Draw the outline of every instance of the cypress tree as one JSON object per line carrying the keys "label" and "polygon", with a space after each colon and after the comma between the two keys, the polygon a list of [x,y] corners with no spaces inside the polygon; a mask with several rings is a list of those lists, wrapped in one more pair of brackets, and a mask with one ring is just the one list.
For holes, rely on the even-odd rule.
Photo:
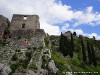
{"label": "cypress tree", "polygon": [[90,48],[90,45],[87,39],[87,47],[88,55],[89,67],[92,63],[92,56]]}
{"label": "cypress tree", "polygon": [[93,64],[96,68],[97,65],[97,61],[96,61],[94,49],[92,44],[91,43],[91,48],[93,61]]}
{"label": "cypress tree", "polygon": [[62,54],[63,52],[64,57],[65,56],[69,55],[70,45],[68,38],[61,33],[59,43],[59,50]]}
{"label": "cypress tree", "polygon": [[61,33],[59,43],[59,50],[62,54],[63,48],[63,35],[61,31]]}
{"label": "cypress tree", "polygon": [[86,65],[86,59],[87,61],[85,49],[82,37],[81,36],[81,40],[82,50],[83,60]]}
{"label": "cypress tree", "polygon": [[70,46],[68,38],[65,36],[63,36],[64,41],[63,39],[64,42],[64,46],[63,55],[65,56],[69,55],[69,48],[70,50],[69,46],[70,48],[69,44]]}
{"label": "cypress tree", "polygon": [[65,47],[66,43],[65,45],[66,42],[66,39],[64,35],[61,33],[63,32],[61,32],[59,44],[59,51],[64,54],[65,52],[64,53],[65,50],[66,45]]}
{"label": "cypress tree", "polygon": [[73,35],[76,36],[76,32],[73,32]]}
{"label": "cypress tree", "polygon": [[74,45],[73,36],[71,32],[71,36],[70,47],[70,57],[73,58],[73,57]]}

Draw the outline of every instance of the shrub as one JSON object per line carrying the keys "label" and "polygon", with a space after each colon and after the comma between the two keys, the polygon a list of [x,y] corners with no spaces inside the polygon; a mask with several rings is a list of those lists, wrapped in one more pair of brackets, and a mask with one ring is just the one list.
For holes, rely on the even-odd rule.
{"label": "shrub", "polygon": [[71,63],[74,65],[79,66],[80,65],[80,61],[76,58],[72,58],[74,59],[71,59]]}
{"label": "shrub", "polygon": [[31,58],[32,52],[27,52],[25,53],[26,57],[28,57],[30,60]]}
{"label": "shrub", "polygon": [[10,67],[12,70],[13,71],[15,71],[17,68],[18,67],[18,63],[14,63],[16,64],[11,64]]}
{"label": "shrub", "polygon": [[16,53],[12,56],[11,60],[14,61],[15,61],[19,58],[17,58],[17,54]]}
{"label": "shrub", "polygon": [[46,69],[47,69],[47,59],[46,61],[45,56],[42,56],[42,63],[41,68]]}
{"label": "shrub", "polygon": [[28,60],[21,60],[19,61],[20,65],[21,66],[25,69],[26,69],[29,62]]}
{"label": "shrub", "polygon": [[63,73],[63,72],[59,70],[60,71],[57,71],[56,75],[66,75],[64,74]]}
{"label": "shrub", "polygon": [[16,50],[16,52],[20,52],[22,50]]}
{"label": "shrub", "polygon": [[16,62],[15,64],[11,64],[10,67],[12,71],[12,72],[9,73],[9,75],[13,75],[11,74],[14,73],[17,68],[19,67],[20,63]]}
{"label": "shrub", "polygon": [[[65,64],[69,63],[67,62],[68,60],[62,58],[64,58],[63,55],[62,55],[59,53],[52,51],[52,59],[53,59],[55,63],[57,68],[59,69],[59,72],[66,71],[67,68],[66,68]],[[62,74],[61,73],[61,75],[62,75]]]}
{"label": "shrub", "polygon": [[39,49],[43,49],[43,46],[39,46],[38,50]]}
{"label": "shrub", "polygon": [[2,42],[2,46],[5,46],[6,45],[6,41],[5,38]]}
{"label": "shrub", "polygon": [[19,36],[17,38],[18,40],[22,38],[23,37]]}
{"label": "shrub", "polygon": [[31,46],[28,46],[27,49],[30,50],[31,50]]}
{"label": "shrub", "polygon": [[47,37],[44,38],[45,44],[48,48],[49,44],[49,38]]}
{"label": "shrub", "polygon": [[36,64],[34,63],[33,62],[30,66],[30,69],[37,70],[38,70],[38,68]]}
{"label": "shrub", "polygon": [[0,47],[2,44],[2,40],[0,40]]}

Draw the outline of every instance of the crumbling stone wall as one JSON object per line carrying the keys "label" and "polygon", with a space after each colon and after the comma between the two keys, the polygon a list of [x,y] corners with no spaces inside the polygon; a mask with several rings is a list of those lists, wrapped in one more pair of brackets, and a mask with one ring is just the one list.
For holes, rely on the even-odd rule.
{"label": "crumbling stone wall", "polygon": [[12,18],[11,23],[10,30],[18,30],[31,29],[40,29],[39,19],[38,15],[22,15],[14,14]]}
{"label": "crumbling stone wall", "polygon": [[10,34],[11,38],[25,37],[29,37],[33,38],[37,36],[40,37],[43,35],[45,35],[45,33],[43,29],[40,29],[40,26],[39,19],[38,15],[22,15],[14,14],[12,18],[11,24],[10,27]]}
{"label": "crumbling stone wall", "polygon": [[42,29],[36,29],[35,31],[35,35],[39,37],[44,36],[45,36],[45,31]]}
{"label": "crumbling stone wall", "polygon": [[[16,47],[21,48],[19,46],[23,47],[23,45],[20,45],[21,42],[19,40],[19,45],[18,43],[17,43],[19,39],[23,39],[21,40],[26,39],[31,39],[30,43],[32,43],[30,44],[36,47],[37,47],[42,44],[43,44],[44,39],[45,35],[45,33],[43,29],[40,29],[39,19],[38,15],[22,15],[14,14],[12,18],[12,20],[9,27],[10,34],[8,35],[11,37],[9,37],[5,40],[9,39],[15,42],[17,44],[13,45],[15,46],[16,49]],[[0,21],[1,22],[4,22],[5,26],[6,24],[5,23],[6,18],[2,17],[5,19],[2,20],[1,18]],[[4,29],[8,27],[8,26],[3,27],[5,28],[2,27],[3,30],[2,30],[0,31],[4,31]],[[0,26],[4,26],[3,23],[0,25]]]}
{"label": "crumbling stone wall", "polygon": [[35,32],[35,30],[29,29],[25,30],[12,30],[10,31],[10,35],[12,39],[15,38],[15,39],[19,38],[28,37],[33,37]]}
{"label": "crumbling stone wall", "polygon": [[19,37],[25,38],[23,37],[28,38],[40,37],[45,36],[45,33],[43,29],[34,29],[36,30],[31,29],[28,29],[24,30],[12,30],[10,31],[10,35],[12,39],[15,38],[15,39]]}
{"label": "crumbling stone wall", "polygon": [[69,39],[71,39],[71,33],[72,32],[68,31],[63,34]]}
{"label": "crumbling stone wall", "polygon": [[6,29],[7,29],[9,24],[9,20],[5,17],[2,15],[0,15],[0,41],[2,38],[2,36],[5,30]]}
{"label": "crumbling stone wall", "polygon": [[50,37],[50,41],[56,43],[54,44],[59,44],[60,36],[56,35],[51,35]]}

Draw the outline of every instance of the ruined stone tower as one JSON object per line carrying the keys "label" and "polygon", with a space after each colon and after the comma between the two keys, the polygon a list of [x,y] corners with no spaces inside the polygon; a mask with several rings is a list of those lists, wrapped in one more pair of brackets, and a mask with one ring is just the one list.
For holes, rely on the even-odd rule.
{"label": "ruined stone tower", "polygon": [[41,39],[42,35],[44,38],[45,34],[45,33],[43,29],[40,29],[40,26],[39,19],[38,15],[28,15],[14,14],[12,18],[11,23],[10,22],[7,18],[1,15],[0,16],[0,40],[1,40],[3,35],[4,38],[3,39],[9,38],[9,37],[13,39],[14,37],[14,39],[20,37],[26,38],[27,37],[34,37],[32,38],[36,37],[40,37]]}
{"label": "ruined stone tower", "polygon": [[40,26],[39,19],[38,15],[24,15],[18,14],[14,14],[11,21],[10,28],[9,27],[11,38],[16,38],[20,36],[21,37],[30,37],[41,36],[45,34],[44,30],[39,28],[41,27]]}
{"label": "ruined stone tower", "polygon": [[8,27],[9,23],[10,23],[8,19],[2,15],[0,15],[0,39],[2,39],[2,36],[4,32]]}
{"label": "ruined stone tower", "polygon": [[40,26],[39,19],[38,15],[24,15],[14,14],[11,22],[10,30],[19,30],[32,29],[40,29]]}

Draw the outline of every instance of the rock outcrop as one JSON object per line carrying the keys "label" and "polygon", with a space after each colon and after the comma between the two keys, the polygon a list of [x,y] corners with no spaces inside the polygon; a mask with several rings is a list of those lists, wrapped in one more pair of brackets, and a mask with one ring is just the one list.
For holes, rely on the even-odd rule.
{"label": "rock outcrop", "polygon": [[11,68],[7,65],[3,64],[0,63],[0,75],[7,75],[11,72]]}
{"label": "rock outcrop", "polygon": [[48,63],[48,75],[55,75],[58,69],[57,69],[53,60],[50,60]]}

